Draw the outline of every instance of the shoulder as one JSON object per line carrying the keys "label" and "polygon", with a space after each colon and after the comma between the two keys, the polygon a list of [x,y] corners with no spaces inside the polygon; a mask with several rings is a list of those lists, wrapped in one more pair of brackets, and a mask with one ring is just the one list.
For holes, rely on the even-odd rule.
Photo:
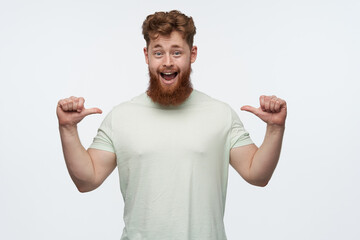
{"label": "shoulder", "polygon": [[196,90],[194,90],[196,94],[196,100],[212,108],[213,108],[214,111],[217,111],[217,112],[214,113],[219,113],[218,111],[220,111],[225,112],[230,114],[232,110],[231,106],[227,103],[212,97],[200,91]]}
{"label": "shoulder", "polygon": [[146,101],[146,93],[142,93],[126,101],[120,103],[114,106],[111,111],[113,112],[117,112],[125,110],[131,108],[135,107],[136,105],[140,105],[145,103]]}
{"label": "shoulder", "polygon": [[134,118],[134,117],[139,115],[142,114],[143,110],[147,103],[145,102],[147,101],[146,97],[146,93],[142,93],[126,101],[120,103],[112,107],[112,108],[108,113],[105,118],[109,121],[109,120],[113,121],[117,121],[120,119],[126,119],[130,117]]}

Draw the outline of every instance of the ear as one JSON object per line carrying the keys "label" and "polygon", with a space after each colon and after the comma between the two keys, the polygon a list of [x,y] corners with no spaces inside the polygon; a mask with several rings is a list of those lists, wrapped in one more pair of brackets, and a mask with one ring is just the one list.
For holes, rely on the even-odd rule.
{"label": "ear", "polygon": [[191,63],[194,63],[197,57],[197,46],[193,46],[191,50],[191,59],[190,57]]}
{"label": "ear", "polygon": [[144,47],[144,50],[143,48],[146,63],[149,64],[148,52],[146,47]]}

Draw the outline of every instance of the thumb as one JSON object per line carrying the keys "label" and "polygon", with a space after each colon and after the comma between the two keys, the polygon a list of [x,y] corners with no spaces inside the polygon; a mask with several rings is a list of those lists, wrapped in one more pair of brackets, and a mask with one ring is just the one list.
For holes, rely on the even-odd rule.
{"label": "thumb", "polygon": [[91,108],[89,109],[83,109],[81,112],[84,117],[92,114],[101,114],[102,112],[102,110],[98,108]]}
{"label": "thumb", "polygon": [[248,105],[244,105],[246,106],[242,106],[241,109],[243,111],[247,111],[252,113],[256,115],[259,113],[259,109]]}

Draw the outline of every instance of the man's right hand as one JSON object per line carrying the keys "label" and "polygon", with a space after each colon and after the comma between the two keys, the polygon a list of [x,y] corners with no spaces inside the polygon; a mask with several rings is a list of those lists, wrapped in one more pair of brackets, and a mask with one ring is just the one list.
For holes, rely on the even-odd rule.
{"label": "man's right hand", "polygon": [[82,119],[88,115],[93,114],[101,114],[102,110],[98,108],[95,108],[85,109],[84,104],[85,100],[81,97],[73,97],[72,95],[72,97],[60,100],[58,103],[57,108],[57,115],[59,123],[59,126],[70,127],[75,127]]}
{"label": "man's right hand", "polygon": [[116,166],[116,157],[115,153],[102,150],[89,148],[88,152],[83,146],[80,141],[77,130],[77,124],[85,117],[91,114],[102,113],[101,109],[95,108],[85,109],[84,104],[84,98],[70,97],[59,101],[57,107],[57,115],[59,122],[59,129],[66,166],[73,181],[80,192],[86,192],[91,191],[101,185],[102,183],[113,170]]}

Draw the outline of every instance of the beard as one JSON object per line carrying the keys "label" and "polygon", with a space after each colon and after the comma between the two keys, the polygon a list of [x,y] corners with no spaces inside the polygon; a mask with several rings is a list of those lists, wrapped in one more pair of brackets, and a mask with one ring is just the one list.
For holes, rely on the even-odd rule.
{"label": "beard", "polygon": [[188,69],[184,72],[178,73],[178,80],[175,86],[168,89],[162,86],[160,82],[159,75],[154,74],[149,70],[150,81],[149,82],[149,86],[147,90],[147,94],[153,101],[165,106],[171,106],[169,105],[177,106],[184,102],[190,95],[193,90],[190,76],[192,70],[190,65]]}

